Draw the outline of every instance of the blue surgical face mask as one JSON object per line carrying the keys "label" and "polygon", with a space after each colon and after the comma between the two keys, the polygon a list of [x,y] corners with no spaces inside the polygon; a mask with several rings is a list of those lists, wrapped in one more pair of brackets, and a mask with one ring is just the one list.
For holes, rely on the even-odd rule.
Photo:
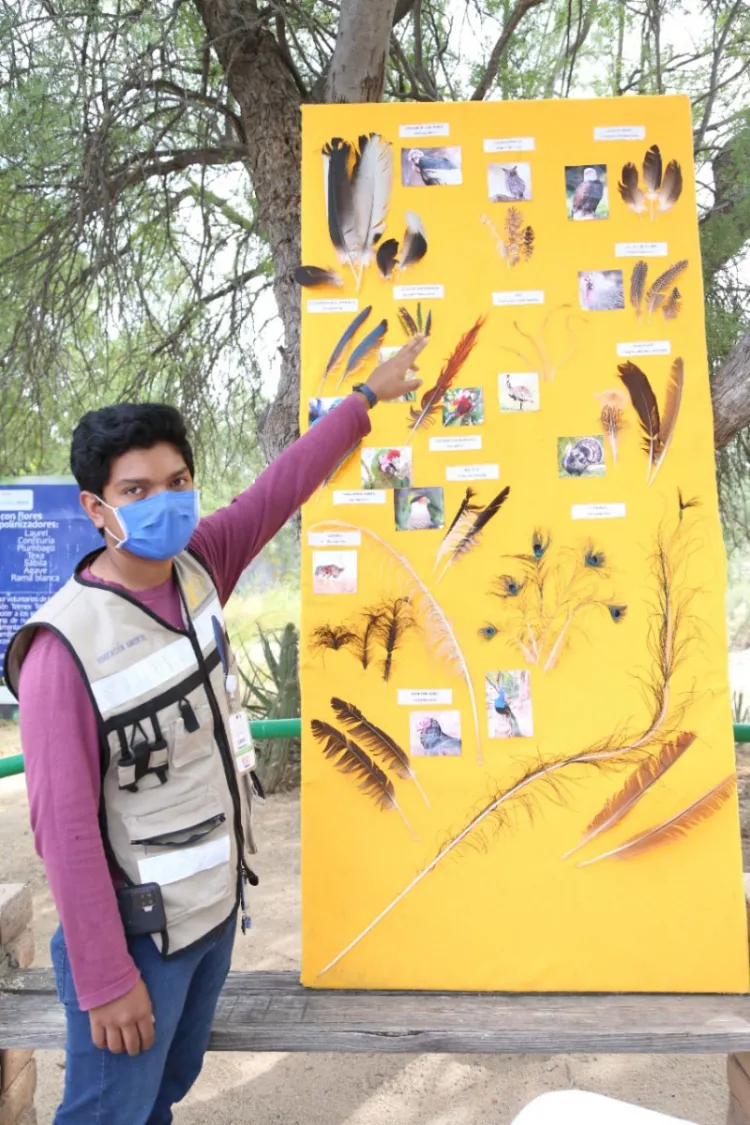
{"label": "blue surgical face mask", "polygon": [[120,540],[105,528],[106,532],[114,539],[118,548],[126,547],[129,552],[144,559],[165,561],[179,555],[187,546],[199,521],[199,493],[195,490],[178,492],[163,490],[143,500],[134,501],[119,507],[114,507],[101,500],[102,504],[114,512],[124,535]]}

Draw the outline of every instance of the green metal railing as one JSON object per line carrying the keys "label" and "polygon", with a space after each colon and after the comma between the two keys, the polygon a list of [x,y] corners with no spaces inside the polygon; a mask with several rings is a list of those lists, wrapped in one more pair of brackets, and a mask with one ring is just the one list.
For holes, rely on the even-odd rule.
{"label": "green metal railing", "polygon": [[[286,718],[288,719],[254,721],[250,723],[250,728],[253,739],[258,741],[274,739],[301,737],[301,720],[297,718]],[[21,774],[24,772],[23,756],[19,754],[0,759],[0,779]],[[747,740],[750,741],[750,733]]]}
{"label": "green metal railing", "polygon": [[[301,737],[301,721],[298,717],[289,719],[255,721],[250,723],[251,734],[255,740],[262,740]],[[0,759],[0,779],[24,773],[23,755],[16,755]],[[734,738],[736,743],[750,743],[750,723],[734,724]]]}

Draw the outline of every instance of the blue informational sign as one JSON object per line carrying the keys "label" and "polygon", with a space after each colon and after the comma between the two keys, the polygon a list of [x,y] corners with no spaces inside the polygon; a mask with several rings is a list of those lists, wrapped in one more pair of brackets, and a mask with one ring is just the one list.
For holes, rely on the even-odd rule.
{"label": "blue informational sign", "polygon": [[34,480],[0,485],[0,666],[10,639],[17,629],[53,594],[70,578],[77,563],[84,555],[102,545],[101,538],[80,506],[78,486],[73,483],[38,483]]}

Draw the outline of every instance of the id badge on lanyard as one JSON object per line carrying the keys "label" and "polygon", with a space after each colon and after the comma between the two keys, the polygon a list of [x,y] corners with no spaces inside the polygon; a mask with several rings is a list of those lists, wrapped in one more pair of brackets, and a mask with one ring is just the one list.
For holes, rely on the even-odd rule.
{"label": "id badge on lanyard", "polygon": [[256,764],[256,756],[251,734],[247,712],[242,709],[230,713],[228,723],[229,731],[238,771],[242,774],[252,770]]}

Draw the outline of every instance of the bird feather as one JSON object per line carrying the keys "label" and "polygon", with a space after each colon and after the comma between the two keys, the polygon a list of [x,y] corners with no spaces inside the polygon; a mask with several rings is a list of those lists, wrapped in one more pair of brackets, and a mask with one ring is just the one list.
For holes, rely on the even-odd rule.
{"label": "bird feather", "polygon": [[449,567],[478,544],[481,532],[504,504],[510,494],[510,487],[506,486],[492,501],[478,511],[471,512],[467,510],[451,529],[440,547],[446,549],[441,553],[449,555],[437,581],[439,582]]}
{"label": "bird feather", "polygon": [[356,333],[369,316],[372,310],[372,306],[368,306],[360,311],[348,326],[336,344],[332,352],[325,369],[323,378],[324,380],[337,365],[347,346]]}
{"label": "bird feather", "polygon": [[432,311],[430,310],[427,315],[424,331],[424,336],[429,337],[431,333],[432,323]]}
{"label": "bird feather", "polygon": [[410,407],[411,424],[409,428],[414,432],[422,427],[433,422],[441,404],[446,390],[450,388],[468,358],[476,343],[480,331],[485,322],[485,317],[480,317],[471,329],[462,336],[456,348],[444,366],[435,385],[426,391],[421,398],[419,409]]}
{"label": "bird feather", "polygon": [[662,310],[665,320],[675,319],[681,311],[682,307],[681,292],[676,286],[672,291],[668,299],[662,306]]}
{"label": "bird feather", "polygon": [[366,336],[352,352],[345,368],[338,382],[337,387],[364,362],[374,349],[379,346],[387,331],[388,322],[384,319]]}
{"label": "bird feather", "polygon": [[473,503],[476,493],[472,488],[467,487],[464,497],[452,521],[439,546],[436,558],[435,569],[448,548],[445,545],[451,534],[465,515],[469,515],[473,519],[474,514],[482,510],[482,505]]}
{"label": "bird feather", "polygon": [[380,243],[376,255],[376,260],[380,273],[385,280],[389,280],[398,265],[399,242],[395,239],[391,238]]}
{"label": "bird feather", "polygon": [[365,620],[364,626],[356,641],[358,651],[363,669],[367,670],[371,662],[371,654],[376,638],[376,633],[383,607],[378,608],[365,610],[363,615]]}
{"label": "bird feather", "polygon": [[645,760],[630,776],[625,783],[604,805],[588,825],[582,839],[562,859],[567,858],[578,851],[595,838],[619,824],[641,800],[648,791],[680,758],[696,739],[695,734],[683,732],[678,734],[675,740],[663,744],[657,754]]}
{"label": "bird feather", "polygon": [[630,290],[630,302],[636,311],[639,320],[641,316],[641,310],[645,287],[648,269],[648,263],[644,260],[638,260],[634,266],[631,277]]}
{"label": "bird feather", "polygon": [[681,404],[684,384],[684,364],[681,357],[677,357],[673,362],[669,377],[656,446],[656,459],[649,483],[653,482],[663,462],[673,438]]}
{"label": "bird feather", "polygon": [[688,260],[680,260],[671,266],[654,280],[646,295],[646,304],[649,312],[655,311],[666,299],[665,291],[672,286],[674,282],[682,273],[688,265]]}
{"label": "bird feather", "polygon": [[368,137],[360,137],[358,157],[353,170],[352,180],[355,250],[359,263],[365,267],[372,259],[372,250],[382,236],[385,229],[391,196],[393,169],[391,144],[377,134],[372,134]]}
{"label": "bird feather", "polygon": [[357,240],[353,190],[349,170],[349,163],[352,150],[351,145],[340,137],[335,137],[323,147],[324,158],[327,162],[327,210],[329,234],[340,260],[347,263],[354,271]]}
{"label": "bird feather", "polygon": [[388,682],[392,668],[393,657],[407,631],[417,625],[409,597],[400,597],[383,605],[374,626],[375,635],[385,651],[382,667],[384,681]]}
{"label": "bird feather", "polygon": [[665,211],[671,209],[679,199],[682,192],[683,184],[681,166],[677,161],[671,160],[667,165],[659,193],[658,206],[659,211]]}
{"label": "bird feather", "polygon": [[425,228],[421,219],[417,213],[407,210],[406,215],[407,226],[402,245],[402,250],[399,269],[403,270],[421,260],[426,254],[428,247]]}
{"label": "bird feather", "polygon": [[648,150],[645,155],[643,163],[643,175],[644,185],[647,191],[652,194],[658,192],[662,182],[662,159],[659,147],[653,144]]}
{"label": "bird feather", "polygon": [[425,649],[437,664],[444,665],[463,679],[469,696],[475,732],[478,762],[482,764],[482,756],[476,696],[467,662],[450,622],[437,601],[407,559],[371,529],[350,524],[343,521],[327,521],[313,525],[309,530],[314,531],[326,528],[348,531],[356,531],[367,537],[381,554],[399,566],[404,573],[405,586],[417,619],[422,626],[426,637]]}
{"label": "bird feather", "polygon": [[318,267],[301,265],[295,269],[294,274],[295,279],[300,286],[311,288],[325,286],[341,287],[343,282],[339,274],[332,270]]}
{"label": "bird feather", "polygon": [[638,172],[636,166],[631,163],[626,163],[622,170],[622,178],[618,185],[618,191],[624,203],[637,214],[643,213],[646,209],[645,196],[638,182]]}
{"label": "bird feather", "polygon": [[401,305],[398,309],[399,318],[406,334],[413,337],[417,335],[419,331],[418,325],[408,310]]}
{"label": "bird feather", "polygon": [[651,475],[659,437],[660,419],[657,400],[646,374],[636,365],[630,361],[618,367],[619,376],[628,390],[632,404],[640,421],[644,439],[644,446],[649,455],[647,478]]}
{"label": "bird feather", "polygon": [[331,706],[339,722],[347,727],[352,737],[357,738],[372,754],[376,756],[401,779],[414,781],[428,808],[430,804],[419,782],[406,752],[383,730],[370,721],[354,704],[348,703],[338,698],[331,698]]}
{"label": "bird feather", "polygon": [[629,839],[619,846],[590,860],[585,861],[578,866],[585,867],[609,858],[627,859],[647,854],[658,847],[681,840],[699,824],[705,821],[715,814],[736,791],[736,774],[731,774],[708,792],[689,806],[665,821]]}
{"label": "bird feather", "polygon": [[393,785],[384,772],[360,747],[330,724],[317,720],[312,720],[311,727],[313,737],[323,744],[323,753],[343,775],[353,777],[357,784],[358,789],[375,803],[376,807],[382,810],[398,810],[413,835],[413,830],[403,813],[396,798]]}

